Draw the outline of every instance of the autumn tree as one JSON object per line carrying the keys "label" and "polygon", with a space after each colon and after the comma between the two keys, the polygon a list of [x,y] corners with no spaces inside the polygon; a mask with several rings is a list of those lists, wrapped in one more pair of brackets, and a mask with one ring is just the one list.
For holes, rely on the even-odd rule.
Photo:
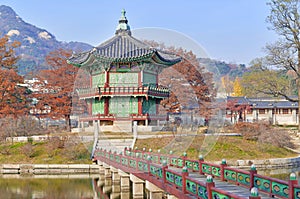
{"label": "autumn tree", "polygon": [[[284,89],[285,85],[278,87],[278,85],[272,83],[263,90],[270,95],[275,96],[281,96],[291,101],[298,102],[300,97],[300,80],[299,82],[300,74],[300,35],[299,4],[299,0],[271,0],[268,4],[270,7],[270,13],[268,17],[267,16],[267,21],[270,25],[270,29],[275,31],[279,37],[278,41],[272,44],[268,44],[266,47],[266,51],[267,55],[265,59],[268,65],[277,68],[281,70],[289,71],[293,71],[297,88],[298,99],[291,98],[287,92],[285,92],[289,90]],[[270,71],[265,72],[265,74],[256,78],[265,78],[272,79],[269,77],[264,76],[266,75],[272,75],[272,77],[276,78],[279,76]],[[300,102],[298,108],[300,113]],[[300,123],[299,125],[299,131],[300,129]],[[283,79],[278,80],[282,81]]]}
{"label": "autumn tree", "polygon": [[68,130],[70,130],[70,118],[72,111],[72,101],[74,92],[73,91],[74,84],[77,74],[78,68],[72,65],[68,64],[66,60],[71,56],[71,52],[63,49],[59,49],[59,50],[51,52],[49,54],[46,58],[47,62],[51,69],[40,71],[38,76],[40,80],[40,83],[43,83],[43,88],[40,93],[36,94],[38,101],[37,105],[40,110],[46,110],[50,107],[51,111],[45,117],[50,117],[54,119],[64,119],[66,123]]}
{"label": "autumn tree", "polygon": [[238,122],[239,121],[245,121],[246,115],[246,111],[250,110],[250,105],[247,103],[238,103],[238,100],[234,98],[229,98],[226,105],[226,109],[230,111],[231,118],[231,122],[234,123]]}
{"label": "autumn tree", "polygon": [[224,75],[226,76],[222,76],[221,79],[222,86],[226,94],[226,96],[230,96],[233,92],[233,82],[230,78],[229,75]]}
{"label": "autumn tree", "polygon": [[29,91],[23,86],[24,80],[21,76],[17,74],[16,65],[18,58],[15,54],[15,49],[21,44],[18,42],[10,42],[8,36],[3,36],[5,37],[0,38],[0,63],[1,67],[0,68],[0,117],[2,118],[7,117],[11,117],[16,118],[20,116],[28,113],[27,100],[26,98]]}
{"label": "autumn tree", "polygon": [[244,95],[243,91],[243,87],[242,87],[240,78],[238,77],[236,77],[234,82],[233,83],[233,96],[242,96]]}
{"label": "autumn tree", "polygon": [[159,76],[159,83],[170,88],[171,94],[168,99],[162,100],[161,104],[165,107],[167,107],[169,112],[173,112],[176,110],[181,110],[181,108],[195,108],[195,104],[197,107],[197,113],[203,116],[209,116],[211,109],[211,104],[216,96],[216,92],[212,78],[212,74],[204,70],[204,67],[200,66],[199,62],[193,52],[184,50],[181,48],[167,47],[166,48],[164,44],[160,44],[152,41],[147,43],[156,48],[169,52],[173,53],[182,57],[182,61],[169,68],[164,69],[162,73]]}

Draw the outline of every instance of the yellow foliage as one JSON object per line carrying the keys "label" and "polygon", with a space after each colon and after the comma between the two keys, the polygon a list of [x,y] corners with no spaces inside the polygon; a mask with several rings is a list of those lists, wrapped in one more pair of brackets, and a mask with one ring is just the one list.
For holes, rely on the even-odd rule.
{"label": "yellow foliage", "polygon": [[233,96],[243,96],[243,89],[239,78],[237,76],[233,84]]}

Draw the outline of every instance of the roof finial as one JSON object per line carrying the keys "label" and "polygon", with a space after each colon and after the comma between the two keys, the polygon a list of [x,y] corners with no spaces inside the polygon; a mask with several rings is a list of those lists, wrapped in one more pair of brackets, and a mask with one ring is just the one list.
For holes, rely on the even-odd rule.
{"label": "roof finial", "polygon": [[129,34],[130,35],[131,35],[130,26],[128,25],[128,21],[125,15],[126,13],[125,9],[122,9],[121,14],[121,16],[119,20],[119,23],[116,29],[116,34],[125,33]]}

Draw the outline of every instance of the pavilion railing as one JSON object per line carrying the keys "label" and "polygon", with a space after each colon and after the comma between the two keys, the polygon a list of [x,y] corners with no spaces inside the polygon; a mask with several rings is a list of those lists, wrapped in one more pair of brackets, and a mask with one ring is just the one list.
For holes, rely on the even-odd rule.
{"label": "pavilion railing", "polygon": [[165,87],[157,85],[156,86],[152,85],[137,87],[132,86],[128,86],[124,85],[126,86],[111,87],[107,87],[87,88],[78,88],[77,91],[80,98],[85,98],[106,96],[117,95],[124,95],[143,96],[154,96],[158,97],[165,98],[169,96],[169,89]]}

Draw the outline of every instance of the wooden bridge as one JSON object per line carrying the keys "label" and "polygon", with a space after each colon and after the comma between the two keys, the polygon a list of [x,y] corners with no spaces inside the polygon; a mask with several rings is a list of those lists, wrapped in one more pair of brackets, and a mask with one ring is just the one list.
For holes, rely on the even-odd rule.
{"label": "wooden bridge", "polygon": [[[185,152],[181,157],[172,154],[154,153],[151,151],[125,148],[123,152],[118,154],[114,152],[103,149],[96,149],[94,156],[94,161],[119,176],[129,175],[132,182],[132,198],[144,198],[143,193],[144,184],[150,193],[150,198],[162,198],[163,193],[168,193],[168,198],[175,198],[186,199],[190,198],[205,199],[237,199],[248,198],[250,199],[275,198],[300,199],[300,187],[294,173],[291,174],[289,180],[285,181],[265,176],[258,174],[254,164],[249,171],[233,168],[226,164],[226,160],[222,160],[221,164],[215,164],[207,162],[201,157],[197,160],[188,159]],[[121,182],[121,191],[123,186]],[[116,179],[116,177],[111,178]]]}

